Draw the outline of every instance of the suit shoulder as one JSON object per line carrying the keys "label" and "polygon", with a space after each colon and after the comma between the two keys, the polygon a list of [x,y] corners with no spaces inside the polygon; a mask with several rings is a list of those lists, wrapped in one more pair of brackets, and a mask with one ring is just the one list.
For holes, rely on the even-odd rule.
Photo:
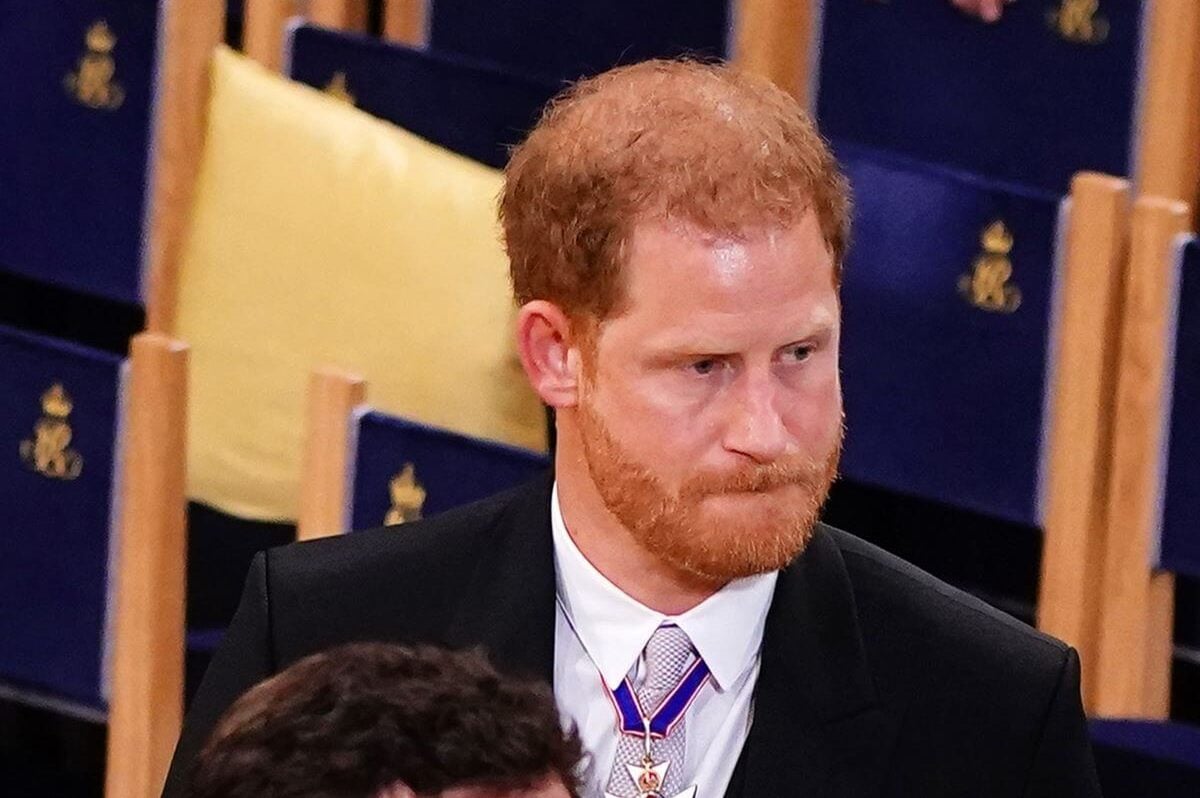
{"label": "suit shoulder", "polygon": [[959,589],[953,587],[909,563],[841,530],[826,527],[846,563],[867,647],[904,649],[912,653],[937,654],[942,660],[978,671],[995,668],[1030,675],[1037,673],[1057,677],[1067,656],[1068,646]]}

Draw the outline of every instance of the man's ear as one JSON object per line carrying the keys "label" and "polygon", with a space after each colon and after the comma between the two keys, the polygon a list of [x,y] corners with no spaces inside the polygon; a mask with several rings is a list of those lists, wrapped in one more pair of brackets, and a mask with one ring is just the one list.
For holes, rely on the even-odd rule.
{"label": "man's ear", "polygon": [[523,368],[532,387],[546,405],[555,408],[574,407],[578,401],[580,360],[577,341],[572,336],[573,330],[570,321],[560,308],[551,302],[536,299],[520,307],[516,325],[517,345]]}

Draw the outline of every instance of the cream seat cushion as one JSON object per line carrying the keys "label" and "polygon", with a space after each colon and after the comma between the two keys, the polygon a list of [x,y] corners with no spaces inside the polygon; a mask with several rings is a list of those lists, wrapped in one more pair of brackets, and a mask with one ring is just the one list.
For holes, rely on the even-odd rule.
{"label": "cream seat cushion", "polygon": [[276,76],[225,48],[215,52],[205,149],[181,271],[176,334],[192,345],[189,436],[189,497],[243,517],[273,521],[296,518],[307,377],[314,367],[331,364],[368,378],[372,404],[382,410],[471,434],[531,448],[545,448],[544,416],[513,355],[511,292],[495,214],[501,175],[319,92]]}

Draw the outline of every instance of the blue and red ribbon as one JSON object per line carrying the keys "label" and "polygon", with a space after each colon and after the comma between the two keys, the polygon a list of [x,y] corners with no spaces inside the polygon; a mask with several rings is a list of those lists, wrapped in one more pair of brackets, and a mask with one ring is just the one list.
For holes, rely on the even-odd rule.
{"label": "blue and red ribbon", "polygon": [[668,736],[694,701],[711,673],[703,659],[697,658],[671,692],[662,701],[652,715],[646,716],[628,678],[624,679],[615,691],[609,693],[617,714],[620,732],[639,737],[645,737],[647,720],[651,739],[662,739]]}

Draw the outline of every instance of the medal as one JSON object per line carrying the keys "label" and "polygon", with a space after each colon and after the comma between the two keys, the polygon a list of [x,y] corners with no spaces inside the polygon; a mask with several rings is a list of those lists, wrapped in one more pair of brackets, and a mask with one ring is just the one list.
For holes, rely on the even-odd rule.
{"label": "medal", "polygon": [[[644,713],[628,677],[622,680],[615,691],[610,689],[600,673],[600,683],[615,711],[618,734],[641,738],[643,742],[643,756],[640,765],[625,765],[637,791],[637,798],[695,798],[698,786],[692,785],[671,796],[662,793],[671,761],[655,762],[652,750],[652,741],[665,739],[683,717],[711,675],[711,671],[701,657],[697,657],[674,689],[661,701],[653,714],[648,716]],[[579,639],[570,615],[560,600],[556,599],[560,613]],[[623,798],[605,790],[604,798]]]}
{"label": "medal", "polygon": [[[670,763],[666,762],[655,764],[650,757],[646,757],[640,766],[626,765],[630,776],[638,790],[638,798],[668,798],[661,791]],[[694,785],[681,791],[670,798],[694,798],[697,789]],[[620,798],[611,793],[605,792],[605,798]]]}

